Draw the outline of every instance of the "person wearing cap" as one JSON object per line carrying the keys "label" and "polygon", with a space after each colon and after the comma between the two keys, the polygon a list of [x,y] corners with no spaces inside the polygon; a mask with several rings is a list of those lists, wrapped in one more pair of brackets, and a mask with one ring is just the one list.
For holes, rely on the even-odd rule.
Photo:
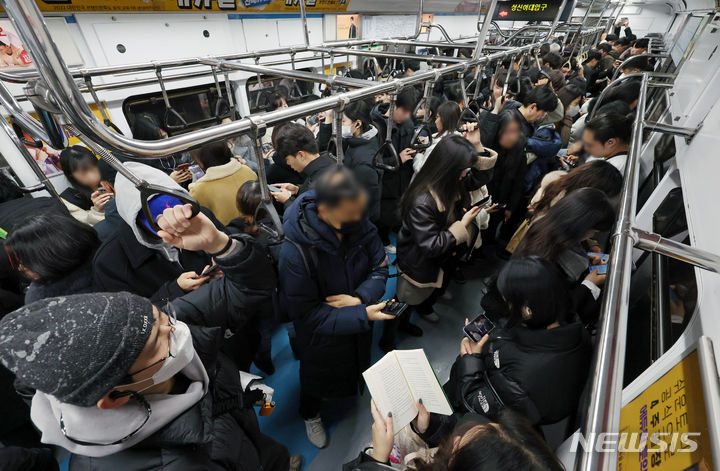
{"label": "person wearing cap", "polygon": [[213,255],[226,275],[207,284],[214,297],[199,296],[197,290],[168,304],[155,306],[147,299],[126,292],[71,295],[37,301],[11,313],[0,321],[0,362],[16,375],[18,384],[33,390],[31,416],[45,443],[62,447],[71,453],[69,470],[235,470],[240,469],[289,470],[289,456],[286,448],[260,432],[252,404],[246,398],[235,366],[219,349],[224,330],[242,328],[246,303],[250,298],[268,295],[274,283],[272,270],[262,277],[249,267],[266,264],[264,252],[246,235],[232,240],[201,213],[191,219],[191,205],[180,205],[165,209],[158,219],[161,241],[182,250],[203,251]]}
{"label": "person wearing cap", "polygon": [[[97,251],[93,260],[93,285],[100,291],[126,291],[146,297],[153,301],[172,300],[196,289],[209,281],[208,277],[200,276],[204,269],[212,264],[211,257],[202,252],[178,249],[162,241],[153,231],[143,213],[140,193],[132,182],[118,173],[115,184],[117,210],[124,222],[114,235],[104,242]],[[182,187],[162,171],[141,163],[130,162],[123,164],[137,176],[150,183],[182,192],[190,196]],[[166,207],[182,203],[179,199],[166,195],[160,195],[150,200],[149,205],[155,219]],[[211,212],[205,210],[207,215],[214,219]],[[222,227],[218,221],[215,226]]]}

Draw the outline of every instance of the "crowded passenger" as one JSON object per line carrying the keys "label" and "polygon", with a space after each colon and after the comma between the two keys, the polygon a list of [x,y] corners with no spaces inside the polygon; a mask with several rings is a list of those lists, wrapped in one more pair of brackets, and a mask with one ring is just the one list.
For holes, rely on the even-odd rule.
{"label": "crowded passenger", "polygon": [[[462,72],[480,81],[463,92],[459,71],[438,73],[430,83],[418,83],[423,56],[394,63],[387,57],[371,76],[393,77],[397,88],[372,97],[356,87],[341,106],[324,101],[307,120],[269,119],[258,156],[250,134],[210,142],[187,152],[147,161],[122,163],[135,177],[170,192],[146,192],[121,173],[111,178],[93,152],[80,145],[64,148],[59,158],[69,187],[62,192],[62,206],[52,198],[28,198],[13,180],[0,172],[0,247],[6,254],[0,267],[0,386],[9,405],[29,397],[29,409],[18,406],[18,422],[38,429],[44,444],[69,452],[69,470],[184,469],[298,471],[301,459],[259,427],[258,418],[276,406],[246,384],[246,372],[278,379],[272,386],[293,391],[297,410],[308,443],[317,448],[328,447],[336,399],[347,409],[364,390],[363,373],[384,353],[439,342],[444,328],[456,331],[454,358],[431,366],[450,374],[443,387],[452,415],[431,414],[417,398],[417,417],[397,434],[390,414],[383,414],[372,398],[372,445],[347,465],[348,469],[429,471],[526,470],[541,471],[563,469],[538,428],[565,420],[573,424],[588,377],[610,247],[606,235],[616,221],[616,205],[626,167],[641,81],[629,76],[614,84],[611,77],[653,70],[647,56],[649,38],[635,38],[624,18],[613,33],[595,45],[558,37],[539,46],[542,62],[506,55]],[[57,469],[53,455],[32,436],[15,448],[6,430],[0,430],[0,461],[13,454],[31,464],[10,469]],[[155,112],[143,111],[128,119],[135,140],[162,140],[170,136]],[[292,79],[261,91],[263,112],[287,109]],[[480,309],[495,328],[477,341],[462,336],[463,328]],[[473,57],[472,48],[445,48],[439,52],[459,59]],[[285,326],[296,363],[275,334]],[[344,91],[330,82],[321,94],[328,97]],[[361,444],[342,444],[344,451],[356,456]],[[364,80],[366,73],[350,68],[346,76]],[[395,303],[406,308],[400,315],[387,308]],[[308,86],[309,100],[319,98]]]}
{"label": "crowded passenger", "polygon": [[257,175],[247,166],[235,159],[229,147],[223,141],[204,145],[194,153],[195,160],[204,173],[202,177],[189,185],[189,194],[196,199],[199,204],[209,209],[222,224],[226,224],[240,215],[234,205],[228,205],[227,202],[233,200],[239,189],[245,182],[257,180]]}

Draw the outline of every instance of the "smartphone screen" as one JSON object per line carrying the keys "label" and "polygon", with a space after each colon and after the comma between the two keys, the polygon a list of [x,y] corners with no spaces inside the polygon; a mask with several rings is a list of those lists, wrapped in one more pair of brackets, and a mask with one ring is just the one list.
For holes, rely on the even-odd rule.
{"label": "smartphone screen", "polygon": [[471,322],[463,328],[464,333],[472,342],[479,342],[483,337],[494,329],[494,325],[484,314],[480,314]]}
{"label": "smartphone screen", "polygon": [[272,150],[272,146],[270,144],[266,143],[265,143],[263,144],[262,145],[262,149],[265,154],[266,154]]}
{"label": "smartphone screen", "polygon": [[183,163],[178,165],[176,170],[181,171],[183,171],[189,169],[190,165],[189,163]]}
{"label": "smartphone screen", "polygon": [[308,121],[308,124],[313,125],[315,125],[318,121],[318,117],[315,115],[311,116],[310,116],[307,121]]}
{"label": "smartphone screen", "polygon": [[189,168],[190,172],[192,173],[196,180],[202,178],[205,174],[203,170],[197,165],[191,165]]}
{"label": "smartphone screen", "polygon": [[590,271],[596,270],[598,274],[606,274],[607,272],[608,265],[606,264],[602,264],[598,265],[594,265],[590,266]]}
{"label": "smartphone screen", "polygon": [[277,187],[269,184],[267,186],[270,191],[272,192],[276,192],[280,191],[280,188]]}
{"label": "smartphone screen", "polygon": [[220,266],[216,264],[209,267],[205,270],[202,272],[201,276],[207,276],[211,275],[217,271],[220,267]]}
{"label": "smartphone screen", "polygon": [[395,301],[396,300],[387,301],[385,308],[380,312],[391,315],[396,317],[403,313],[407,308],[408,304]]}
{"label": "smartphone screen", "polygon": [[492,195],[489,195],[484,198],[473,204],[472,205],[471,207],[482,206],[490,200],[491,196]]}

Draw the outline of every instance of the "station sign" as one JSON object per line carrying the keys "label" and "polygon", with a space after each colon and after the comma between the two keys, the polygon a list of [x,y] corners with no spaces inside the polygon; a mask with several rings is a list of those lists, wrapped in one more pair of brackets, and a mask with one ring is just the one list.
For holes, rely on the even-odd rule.
{"label": "station sign", "polygon": [[[266,12],[276,13],[283,12],[292,12],[297,13],[300,9],[299,0],[36,0],[41,11],[46,12],[170,12],[233,12],[237,13]],[[308,13],[342,12],[347,11],[349,0],[304,0]]]}
{"label": "station sign", "polygon": [[509,0],[507,1],[498,1],[496,9],[493,16],[493,21],[553,21],[557,15],[561,4],[560,0],[531,1],[525,0]]}

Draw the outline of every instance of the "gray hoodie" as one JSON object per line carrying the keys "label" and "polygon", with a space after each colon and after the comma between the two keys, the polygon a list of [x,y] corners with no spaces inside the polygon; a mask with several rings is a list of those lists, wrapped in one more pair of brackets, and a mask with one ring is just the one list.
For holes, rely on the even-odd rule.
{"label": "gray hoodie", "polygon": [[[117,210],[122,219],[130,226],[137,240],[143,245],[149,248],[160,251],[169,261],[178,262],[179,258],[178,250],[174,246],[149,238],[137,223],[137,216],[142,210],[142,203],[139,190],[125,177],[118,173],[115,182],[116,200]],[[123,165],[139,178],[156,185],[182,191],[190,196],[188,192],[161,170],[136,162],[128,162]]]}
{"label": "gray hoodie", "polygon": [[32,421],[41,432],[41,441],[46,444],[57,445],[75,454],[93,457],[103,457],[132,447],[146,439],[196,404],[208,392],[209,378],[199,357],[196,352],[192,360],[181,372],[192,381],[186,392],[182,394],[151,394],[143,396],[149,403],[152,411],[149,420],[133,437],[117,445],[103,445],[89,446],[76,444],[65,437],[60,427],[60,417],[61,413],[67,434],[77,440],[96,443],[112,443],[132,433],[143,423],[147,414],[143,407],[133,400],[115,409],[103,410],[95,406],[89,407],[81,407],[60,402],[53,396],[37,391],[32,399],[31,412]]}

